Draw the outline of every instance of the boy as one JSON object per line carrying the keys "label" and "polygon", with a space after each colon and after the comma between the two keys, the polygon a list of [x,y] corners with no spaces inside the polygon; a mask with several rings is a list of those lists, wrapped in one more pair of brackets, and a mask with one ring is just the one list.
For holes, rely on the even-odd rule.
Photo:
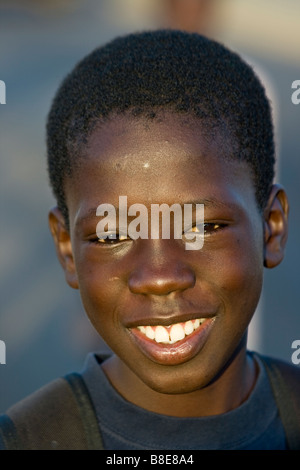
{"label": "boy", "polygon": [[[296,367],[249,352],[246,347],[247,329],[260,297],[264,267],[273,268],[282,261],[287,237],[288,202],[284,189],[273,182],[274,150],[271,111],[263,89],[251,68],[236,55],[217,43],[198,35],[174,31],[157,31],[126,36],[96,50],[82,61],[64,81],[55,98],[48,118],[47,133],[49,176],[58,205],[48,215],[58,257],[69,285],[79,291],[89,319],[114,353],[111,357],[90,354],[83,373],[59,379],[13,407],[2,418],[2,448],[49,449],[283,449],[300,448],[299,404],[300,374]],[[175,226],[169,237],[152,236],[152,208],[155,204],[193,208],[190,224],[185,223],[181,239],[174,236]],[[192,236],[200,235],[204,241],[201,249],[186,248]],[[195,208],[204,205],[204,224],[195,216]],[[130,210],[121,216],[120,197],[125,197]],[[135,224],[137,237],[129,237],[131,223]],[[142,217],[135,219],[137,203]]]}

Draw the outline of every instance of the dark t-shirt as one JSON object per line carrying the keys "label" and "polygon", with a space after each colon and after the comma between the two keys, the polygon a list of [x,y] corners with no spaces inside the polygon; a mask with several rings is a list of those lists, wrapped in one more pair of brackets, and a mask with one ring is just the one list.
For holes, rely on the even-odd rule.
{"label": "dark t-shirt", "polygon": [[287,448],[284,431],[278,413],[277,407],[273,397],[267,374],[261,362],[256,355],[255,358],[259,365],[259,375],[255,386],[250,396],[241,406],[224,414],[200,418],[179,418],[150,412],[127,401],[116,391],[107,378],[100,366],[101,359],[96,354],[89,354],[82,375],[91,396],[95,408],[103,439],[105,449],[112,450],[137,450],[141,449],[156,450],[223,450],[227,449],[236,450],[283,450]]}

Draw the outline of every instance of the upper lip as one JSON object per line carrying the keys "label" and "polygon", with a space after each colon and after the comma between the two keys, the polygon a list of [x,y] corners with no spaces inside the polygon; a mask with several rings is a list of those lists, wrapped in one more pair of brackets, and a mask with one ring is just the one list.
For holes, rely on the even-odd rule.
{"label": "upper lip", "polygon": [[126,328],[135,328],[139,326],[156,326],[158,325],[167,326],[178,323],[182,323],[199,318],[213,318],[217,314],[214,312],[204,312],[182,313],[176,314],[172,313],[161,316],[153,316],[145,318],[145,316],[139,319],[135,319],[134,321],[126,323]]}

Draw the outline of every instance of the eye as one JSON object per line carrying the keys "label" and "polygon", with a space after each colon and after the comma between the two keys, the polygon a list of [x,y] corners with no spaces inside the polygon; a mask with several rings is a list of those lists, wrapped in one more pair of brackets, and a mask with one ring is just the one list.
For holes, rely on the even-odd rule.
{"label": "eye", "polygon": [[[213,234],[218,231],[226,227],[226,224],[216,223],[204,223],[203,228],[204,235],[209,235]],[[189,229],[187,233],[202,233],[202,231],[201,229],[200,231],[200,226],[202,230],[202,227],[203,226],[195,225]]]}
{"label": "eye", "polygon": [[204,233],[207,234],[211,234],[222,229],[226,226],[225,224],[211,223],[205,223],[204,226]]}
{"label": "eye", "polygon": [[122,235],[123,234],[113,233],[109,233],[111,234],[107,234],[106,237],[100,238],[102,237],[99,237],[93,240],[94,242],[99,243],[105,245],[112,245],[117,244],[124,241],[129,240],[130,240],[130,237]]}

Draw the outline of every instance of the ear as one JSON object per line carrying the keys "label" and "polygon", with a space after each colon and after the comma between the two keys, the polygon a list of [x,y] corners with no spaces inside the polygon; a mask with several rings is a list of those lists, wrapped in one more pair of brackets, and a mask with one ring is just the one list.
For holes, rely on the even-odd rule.
{"label": "ear", "polygon": [[56,207],[55,207],[49,211],[49,225],[51,233],[53,237],[56,249],[57,256],[63,269],[65,273],[65,277],[68,284],[74,289],[78,289],[78,282],[76,270],[73,255],[71,241],[69,231],[67,230],[63,216],[60,210]]}
{"label": "ear", "polygon": [[288,218],[289,206],[286,193],[283,187],[276,183],[272,188],[268,201],[266,209],[264,211],[264,266],[268,268],[272,268],[280,264],[284,257],[284,251],[288,234]]}

